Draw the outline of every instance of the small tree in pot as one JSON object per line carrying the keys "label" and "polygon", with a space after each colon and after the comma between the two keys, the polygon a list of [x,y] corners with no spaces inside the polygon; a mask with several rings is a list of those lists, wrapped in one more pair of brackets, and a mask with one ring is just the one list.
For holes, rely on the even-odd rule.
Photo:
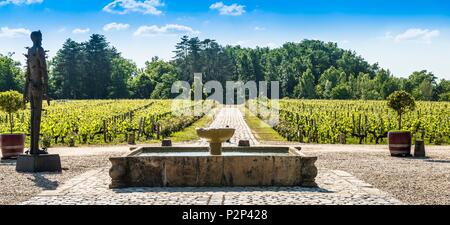
{"label": "small tree in pot", "polygon": [[389,149],[392,156],[411,156],[411,132],[402,130],[402,115],[407,112],[415,110],[416,105],[413,97],[408,93],[404,91],[398,91],[391,94],[388,98],[388,106],[397,112],[398,120],[398,131],[390,131],[388,135],[389,145]]}
{"label": "small tree in pot", "polygon": [[0,93],[0,109],[8,114],[10,125],[10,134],[0,134],[0,141],[2,153],[2,158],[5,159],[15,158],[21,154],[23,154],[24,147],[25,135],[23,134],[14,134],[14,119],[13,114],[17,112],[22,109],[25,109],[25,105],[22,94],[16,91],[9,91]]}

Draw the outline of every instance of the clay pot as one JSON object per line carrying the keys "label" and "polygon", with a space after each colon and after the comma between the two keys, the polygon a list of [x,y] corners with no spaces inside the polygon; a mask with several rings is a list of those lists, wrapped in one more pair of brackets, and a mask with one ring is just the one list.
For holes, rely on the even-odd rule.
{"label": "clay pot", "polygon": [[408,131],[399,131],[395,132],[389,132],[388,135],[389,149],[392,156],[399,156],[404,157],[411,156],[411,152],[412,140],[411,133]]}
{"label": "clay pot", "polygon": [[2,159],[16,159],[19,155],[23,154],[24,150],[25,135],[23,134],[3,134],[1,135],[0,136],[0,143],[2,154]]}

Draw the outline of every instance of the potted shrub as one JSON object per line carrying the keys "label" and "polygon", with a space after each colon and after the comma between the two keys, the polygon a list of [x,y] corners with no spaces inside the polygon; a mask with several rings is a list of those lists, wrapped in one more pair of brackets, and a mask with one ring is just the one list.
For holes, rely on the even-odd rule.
{"label": "potted shrub", "polygon": [[25,134],[14,134],[14,121],[13,114],[22,109],[25,109],[25,103],[23,100],[23,95],[16,91],[9,91],[0,93],[0,109],[8,114],[9,121],[10,125],[10,134],[0,134],[0,142],[2,153],[2,159],[12,159],[16,158],[23,153],[24,150]]}
{"label": "potted shrub", "polygon": [[397,112],[398,120],[398,131],[390,131],[388,134],[389,149],[392,156],[411,156],[411,144],[412,140],[411,136],[411,132],[409,131],[402,130],[402,115],[407,112],[415,110],[415,106],[416,106],[414,98],[408,93],[404,91],[398,91],[391,94],[388,98],[388,106]]}

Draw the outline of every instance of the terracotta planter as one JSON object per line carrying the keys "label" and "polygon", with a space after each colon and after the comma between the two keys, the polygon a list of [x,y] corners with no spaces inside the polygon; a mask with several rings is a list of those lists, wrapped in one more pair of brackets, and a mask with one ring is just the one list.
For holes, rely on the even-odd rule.
{"label": "terracotta planter", "polygon": [[19,155],[23,154],[24,150],[25,135],[23,134],[4,134],[0,135],[0,143],[2,154],[2,159],[14,159],[18,157]]}
{"label": "terracotta planter", "polygon": [[389,149],[392,156],[401,156],[405,157],[407,156],[411,156],[411,152],[412,140],[411,133],[408,131],[400,131],[396,132],[388,132]]}

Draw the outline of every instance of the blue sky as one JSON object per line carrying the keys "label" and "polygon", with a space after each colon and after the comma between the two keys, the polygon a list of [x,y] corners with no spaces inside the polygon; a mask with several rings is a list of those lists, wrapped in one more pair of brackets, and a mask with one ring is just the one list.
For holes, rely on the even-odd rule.
{"label": "blue sky", "polygon": [[170,59],[176,43],[183,34],[215,39],[222,44],[241,45],[247,47],[262,46],[277,47],[288,41],[298,42],[303,39],[315,39],[337,42],[340,47],[353,50],[372,63],[378,62],[383,67],[391,70],[395,75],[404,77],[416,70],[426,69],[432,71],[440,78],[450,79],[450,1],[430,0],[426,1],[412,0],[408,1],[366,0],[327,0],[279,0],[275,1],[247,0],[102,0],[0,0],[0,53],[15,52],[14,58],[23,62],[24,47],[30,45],[27,32],[39,29],[44,33],[44,46],[52,57],[68,37],[81,42],[87,40],[92,33],[101,33],[128,58],[133,59],[140,67],[153,56]]}

